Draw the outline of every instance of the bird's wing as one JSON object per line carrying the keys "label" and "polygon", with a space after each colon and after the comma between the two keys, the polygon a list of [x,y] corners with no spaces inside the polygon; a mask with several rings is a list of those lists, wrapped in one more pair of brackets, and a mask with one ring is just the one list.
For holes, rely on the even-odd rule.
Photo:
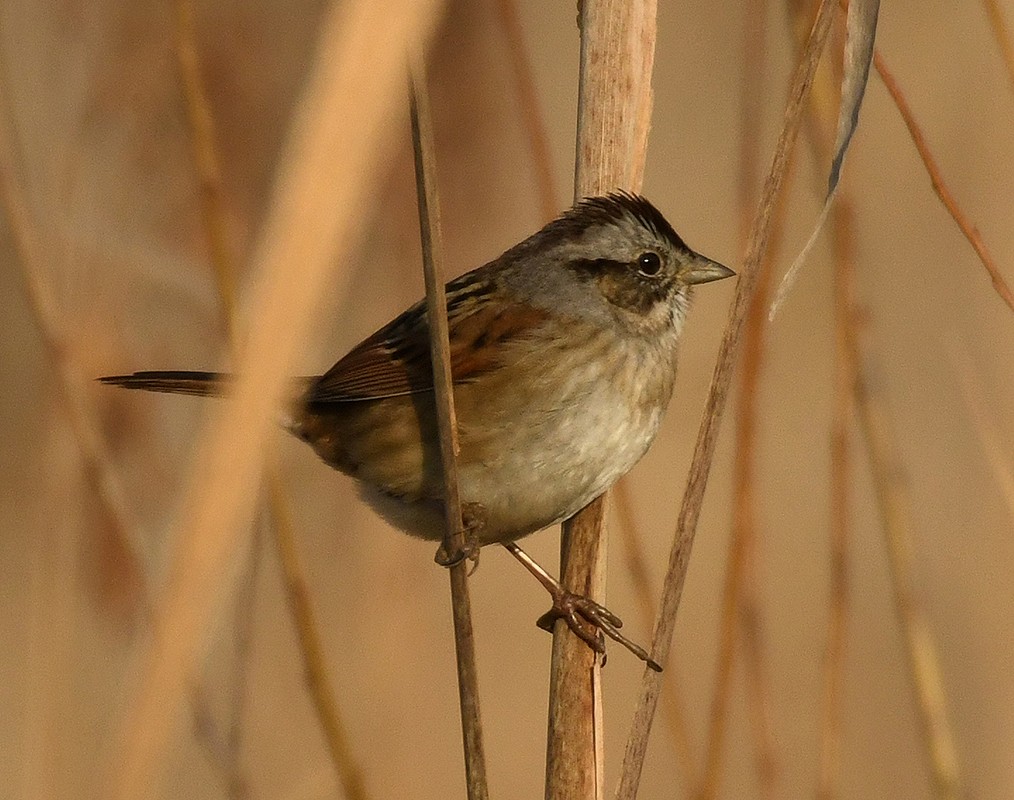
{"label": "bird's wing", "polygon": [[[425,304],[420,302],[358,345],[311,385],[306,400],[311,403],[349,402],[402,396],[431,390],[433,385]],[[504,345],[510,341],[528,335],[548,317],[548,312],[515,302],[492,300],[489,287],[466,285],[448,293],[448,318],[452,379],[453,384],[467,383],[500,365]]]}

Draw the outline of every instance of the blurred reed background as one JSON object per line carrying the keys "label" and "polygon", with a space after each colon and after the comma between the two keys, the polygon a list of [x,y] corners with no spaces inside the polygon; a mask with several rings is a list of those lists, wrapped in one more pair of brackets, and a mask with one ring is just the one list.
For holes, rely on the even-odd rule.
{"label": "blurred reed background", "polygon": [[[202,401],[120,392],[91,383],[94,376],[146,368],[225,368],[230,356],[205,240],[176,49],[174,4],[11,0],[0,8],[3,112],[19,146],[15,165],[41,257],[24,262],[7,217],[0,226],[0,351],[3,355],[0,527],[0,797],[81,797],[96,794],[135,676],[135,661],[168,559],[197,434],[209,409]],[[1014,780],[1014,368],[1014,319],[936,196],[893,102],[874,74],[845,173],[864,352],[876,363],[870,390],[890,413],[912,505],[914,583],[934,636],[965,793],[980,800],[1009,797]],[[831,433],[835,382],[831,252],[827,233],[767,337],[757,385],[756,534],[745,582],[755,596],[757,648],[735,645],[727,732],[713,763],[719,797],[809,796],[818,786],[823,668],[831,596]],[[370,798],[461,796],[463,782],[447,578],[432,562],[433,547],[392,532],[357,500],[352,483],[279,432],[274,441],[345,727]],[[578,55],[573,3],[454,1],[434,37],[431,70],[447,263],[456,274],[488,260],[547,220],[512,67],[522,46],[544,114],[558,207],[570,201]],[[741,254],[741,141],[755,136],[762,174],[778,129],[805,3],[660,3],[654,115],[644,191],[694,247],[735,267]],[[338,789],[311,705],[271,537],[261,535],[235,568],[238,590],[219,620],[151,797],[331,797]],[[1014,226],[1010,225],[1014,81],[991,26],[989,3],[884,3],[878,41],[958,202],[984,237],[1009,282],[1014,280]],[[933,794],[863,439],[850,423],[848,593],[837,797],[923,798]],[[242,268],[249,264],[293,106],[312,55],[324,3],[198,3],[197,41],[219,147],[227,242]],[[491,788],[494,797],[533,797],[542,793],[550,637],[533,627],[548,598],[506,554],[489,548],[471,582]],[[668,688],[684,711],[682,745],[660,710],[640,797],[692,796],[701,789],[713,710],[722,593],[730,544],[735,416],[729,408],[681,609]],[[328,298],[298,372],[317,373],[423,292],[407,107],[396,120],[397,152],[376,175],[380,201],[366,209],[347,289]],[[732,285],[700,293],[686,335],[676,395],[657,443],[625,483],[656,598]],[[808,234],[819,206],[827,163],[816,163],[805,132],[799,143],[774,269],[780,274]],[[605,673],[607,782],[616,776],[642,666],[615,646]],[[639,642],[651,638],[623,538],[613,524],[608,603]],[[558,534],[544,531],[525,543],[536,559],[555,568]],[[27,298],[25,279],[49,286],[53,304],[41,316]],[[509,9],[517,11],[522,40],[510,38]],[[743,113],[743,75],[751,76],[749,113]],[[1014,22],[1014,2],[992,10]],[[124,536],[143,561],[128,559]]]}

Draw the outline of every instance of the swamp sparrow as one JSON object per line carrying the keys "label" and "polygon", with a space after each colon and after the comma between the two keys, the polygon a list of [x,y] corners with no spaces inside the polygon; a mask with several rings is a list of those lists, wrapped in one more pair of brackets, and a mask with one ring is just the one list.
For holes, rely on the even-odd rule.
{"label": "swamp sparrow", "polygon": [[[654,439],[674,386],[678,342],[694,285],[732,276],[733,271],[690,250],[655,206],[637,195],[618,193],[586,199],[496,259],[446,284],[452,375],[460,450],[457,461],[462,505],[477,544],[507,543],[570,517],[610,487],[638,461]],[[298,379],[284,426],[311,446],[326,463],[357,480],[366,501],[395,526],[415,536],[440,541],[444,533],[443,493],[425,304],[420,301],[357,346],[320,377]],[[161,371],[100,378],[104,382],[135,389],[193,395],[221,394],[229,379],[220,373]]]}

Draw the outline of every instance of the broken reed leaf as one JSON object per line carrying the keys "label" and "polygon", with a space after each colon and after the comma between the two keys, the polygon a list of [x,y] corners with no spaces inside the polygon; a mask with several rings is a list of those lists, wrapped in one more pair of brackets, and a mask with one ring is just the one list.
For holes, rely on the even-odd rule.
{"label": "broken reed leaf", "polygon": [[858,118],[868,80],[873,57],[880,0],[850,0],[848,7],[846,26],[846,42],[843,57],[843,73],[835,151],[828,183],[827,199],[831,198],[839,182],[842,164],[858,122]]}
{"label": "broken reed leaf", "polygon": [[846,25],[846,41],[843,56],[843,72],[835,150],[830,170],[825,200],[810,237],[787,271],[779,287],[769,312],[769,321],[773,320],[790,292],[826,221],[840,181],[842,165],[858,123],[859,112],[864,97],[874,53],[875,37],[879,11],[879,0],[851,0],[848,5]]}

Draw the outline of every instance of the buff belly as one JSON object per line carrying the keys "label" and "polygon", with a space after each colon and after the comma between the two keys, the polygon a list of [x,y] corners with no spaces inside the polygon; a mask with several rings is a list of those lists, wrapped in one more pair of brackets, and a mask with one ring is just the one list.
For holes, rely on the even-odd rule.
{"label": "buff belly", "polygon": [[[522,394],[511,382],[522,363],[454,388],[460,448],[458,460],[459,492],[462,503],[476,510],[481,524],[478,533],[482,544],[516,539],[568,518],[607,489],[639,460],[653,440],[669,397],[671,385],[654,386],[641,358],[591,359],[581,368],[568,368],[566,380],[560,380],[552,363],[532,364],[525,380],[530,390]],[[436,540],[444,536],[442,482],[431,392],[359,403],[329,404],[310,408],[289,427],[312,446],[327,463],[359,480],[363,499],[394,526],[414,536]],[[617,390],[631,381],[647,390],[633,397]]]}

